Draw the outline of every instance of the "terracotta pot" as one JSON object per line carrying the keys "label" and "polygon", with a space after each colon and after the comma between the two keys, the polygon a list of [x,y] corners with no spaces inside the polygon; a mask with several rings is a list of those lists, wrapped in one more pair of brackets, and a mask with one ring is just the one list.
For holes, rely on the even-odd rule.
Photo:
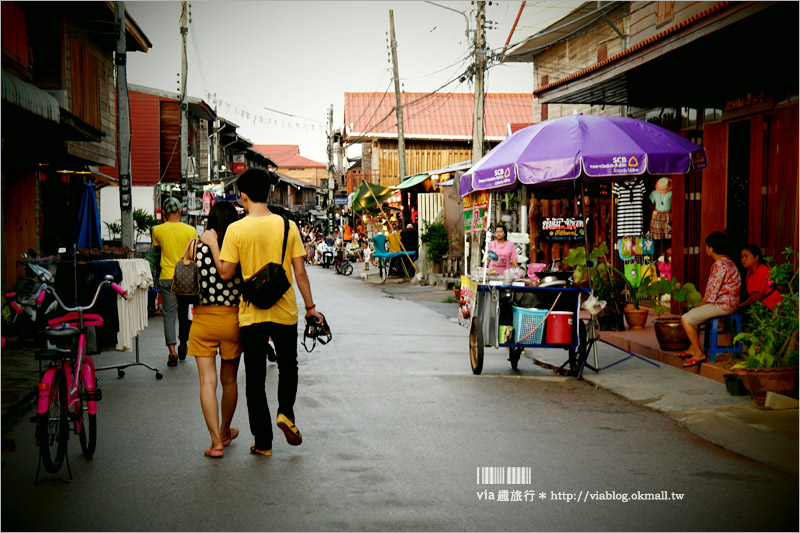
{"label": "terracotta pot", "polygon": [[798,397],[798,366],[792,367],[766,368],[746,369],[743,378],[745,385],[759,406],[764,406],[766,399],[766,393],[770,391],[796,398]]}
{"label": "terracotta pot", "polygon": [[461,291],[460,287],[453,287],[454,294],[455,298],[457,301],[460,300]]}
{"label": "terracotta pot", "polygon": [[630,329],[633,330],[643,329],[646,323],[649,312],[649,309],[639,309],[637,310],[632,308],[624,310],[624,315]]}
{"label": "terracotta pot", "polygon": [[672,317],[668,318],[659,318],[654,320],[654,328],[657,339],[662,350],[667,351],[684,351],[690,346],[690,342],[682,326],[680,317]]}

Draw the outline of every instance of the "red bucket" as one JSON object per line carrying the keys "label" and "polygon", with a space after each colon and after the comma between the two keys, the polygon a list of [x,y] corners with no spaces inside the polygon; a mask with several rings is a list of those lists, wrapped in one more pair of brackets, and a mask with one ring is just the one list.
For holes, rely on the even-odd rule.
{"label": "red bucket", "polygon": [[552,311],[547,318],[546,329],[546,344],[571,344],[573,341],[572,335],[573,329],[573,319],[574,313],[562,311]]}

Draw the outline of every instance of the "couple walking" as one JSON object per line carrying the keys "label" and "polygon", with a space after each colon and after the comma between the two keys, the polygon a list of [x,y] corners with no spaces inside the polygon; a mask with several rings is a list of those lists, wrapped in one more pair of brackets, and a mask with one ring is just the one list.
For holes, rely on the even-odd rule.
{"label": "couple walking", "polygon": [[[270,337],[275,345],[279,376],[276,424],[284,433],[290,445],[301,445],[302,437],[295,424],[294,406],[298,385],[297,340],[298,313],[294,287],[295,282],[305,303],[305,318],[313,317],[321,323],[324,319],[315,309],[304,261],[306,253],[297,226],[290,221],[283,267],[292,286],[270,309],[262,309],[240,299],[243,280],[251,277],[266,264],[280,262],[284,233],[284,219],[268,210],[267,203],[270,186],[269,174],[254,168],[243,173],[237,181],[241,203],[248,215],[240,221],[232,204],[225,202],[216,203],[209,214],[207,229],[200,238],[197,256],[201,285],[200,302],[194,309],[194,319],[189,334],[188,355],[194,356],[198,366],[201,405],[211,438],[211,445],[204,452],[207,457],[223,457],[225,447],[238,437],[239,429],[231,424],[238,400],[237,375],[240,357],[244,352],[247,406],[250,428],[255,440],[250,449],[253,454],[271,456],[273,434],[265,387]],[[219,378],[222,384],[221,420],[216,395],[217,377],[215,357],[218,347],[221,359]]]}

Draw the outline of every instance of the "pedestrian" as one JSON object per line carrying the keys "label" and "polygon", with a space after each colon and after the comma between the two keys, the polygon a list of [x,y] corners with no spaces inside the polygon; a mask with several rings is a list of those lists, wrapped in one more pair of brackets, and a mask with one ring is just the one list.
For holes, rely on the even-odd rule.
{"label": "pedestrian", "polygon": [[722,232],[714,232],[705,239],[707,255],[714,260],[710,273],[705,293],[699,305],[681,316],[681,323],[691,343],[690,347],[686,352],[682,352],[679,356],[688,360],[684,362],[684,367],[691,367],[699,365],[707,359],[699,344],[699,325],[712,318],[730,314],[736,312],[740,299],[741,277],[736,266],[729,256],[730,245],[727,235]]}
{"label": "pedestrian", "polygon": [[[161,271],[158,282],[158,287],[162,296],[164,319],[163,317],[165,341],[169,351],[167,366],[176,367],[179,359],[184,360],[187,353],[187,343],[189,336],[190,323],[188,313],[189,299],[177,296],[171,291],[175,265],[183,256],[187,246],[191,240],[197,238],[197,232],[193,227],[180,221],[182,209],[180,201],[173,197],[168,197],[163,201],[162,210],[166,218],[165,222],[154,227],[152,233],[152,246],[157,249]],[[175,324],[177,318],[178,324],[178,334],[176,338]],[[180,344],[176,353],[176,345],[179,339]]]}
{"label": "pedestrian", "polygon": [[[188,355],[195,357],[199,375],[201,408],[211,437],[211,446],[205,450],[204,455],[211,458],[221,458],[224,454],[224,448],[240,435],[238,428],[231,424],[238,400],[237,375],[242,349],[238,316],[242,278],[238,270],[230,281],[222,280],[215,266],[213,255],[208,244],[209,239],[216,239],[215,243],[219,248],[224,241],[228,227],[239,218],[235,207],[230,202],[220,201],[212,207],[208,216],[207,231],[201,236],[196,257],[200,278],[200,292],[198,304],[194,306],[194,316],[189,338]],[[216,393],[217,381],[216,353],[219,349],[220,360],[219,380],[222,384],[221,417],[219,413]]]}
{"label": "pedestrian", "polygon": [[371,251],[367,240],[366,239],[362,241],[362,246],[361,251],[364,263],[364,268],[362,274],[362,279],[366,280],[369,274],[369,267],[371,255]]}
{"label": "pedestrian", "polygon": [[774,282],[770,278],[770,269],[765,263],[761,254],[761,249],[757,245],[751,244],[741,250],[741,263],[746,272],[746,289],[749,297],[737,305],[740,310],[746,310],[750,305],[760,302],[767,306],[770,310],[774,310],[775,306],[782,301],[782,297]]}
{"label": "pedestrian", "polygon": [[[250,448],[251,453],[267,456],[272,454],[272,437],[271,419],[265,388],[267,365],[267,339],[271,338],[275,346],[278,369],[278,402],[276,424],[284,433],[288,443],[295,446],[302,443],[302,436],[295,423],[294,403],[296,399],[298,379],[297,350],[297,327],[298,315],[294,289],[292,285],[276,304],[268,309],[262,309],[244,301],[240,304],[239,315],[246,376],[246,395],[250,428],[255,441]],[[270,262],[280,262],[284,237],[284,219],[270,211],[266,204],[269,194],[269,173],[259,169],[251,169],[244,172],[237,181],[242,204],[247,214],[245,218],[229,226],[221,251],[210,238],[210,247],[222,279],[231,280],[239,264],[244,280],[248,279]],[[324,318],[316,309],[303,259],[305,253],[296,224],[290,221],[283,267],[290,284],[296,283],[305,304],[305,316],[323,324]]]}

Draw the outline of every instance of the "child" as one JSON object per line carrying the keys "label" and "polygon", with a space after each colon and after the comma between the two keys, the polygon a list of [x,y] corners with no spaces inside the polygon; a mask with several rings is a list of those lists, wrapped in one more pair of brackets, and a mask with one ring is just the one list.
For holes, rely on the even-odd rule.
{"label": "child", "polygon": [[362,252],[364,260],[364,269],[362,273],[362,279],[366,280],[368,276],[369,265],[371,256],[371,251],[368,244],[368,241],[364,240],[362,243]]}

